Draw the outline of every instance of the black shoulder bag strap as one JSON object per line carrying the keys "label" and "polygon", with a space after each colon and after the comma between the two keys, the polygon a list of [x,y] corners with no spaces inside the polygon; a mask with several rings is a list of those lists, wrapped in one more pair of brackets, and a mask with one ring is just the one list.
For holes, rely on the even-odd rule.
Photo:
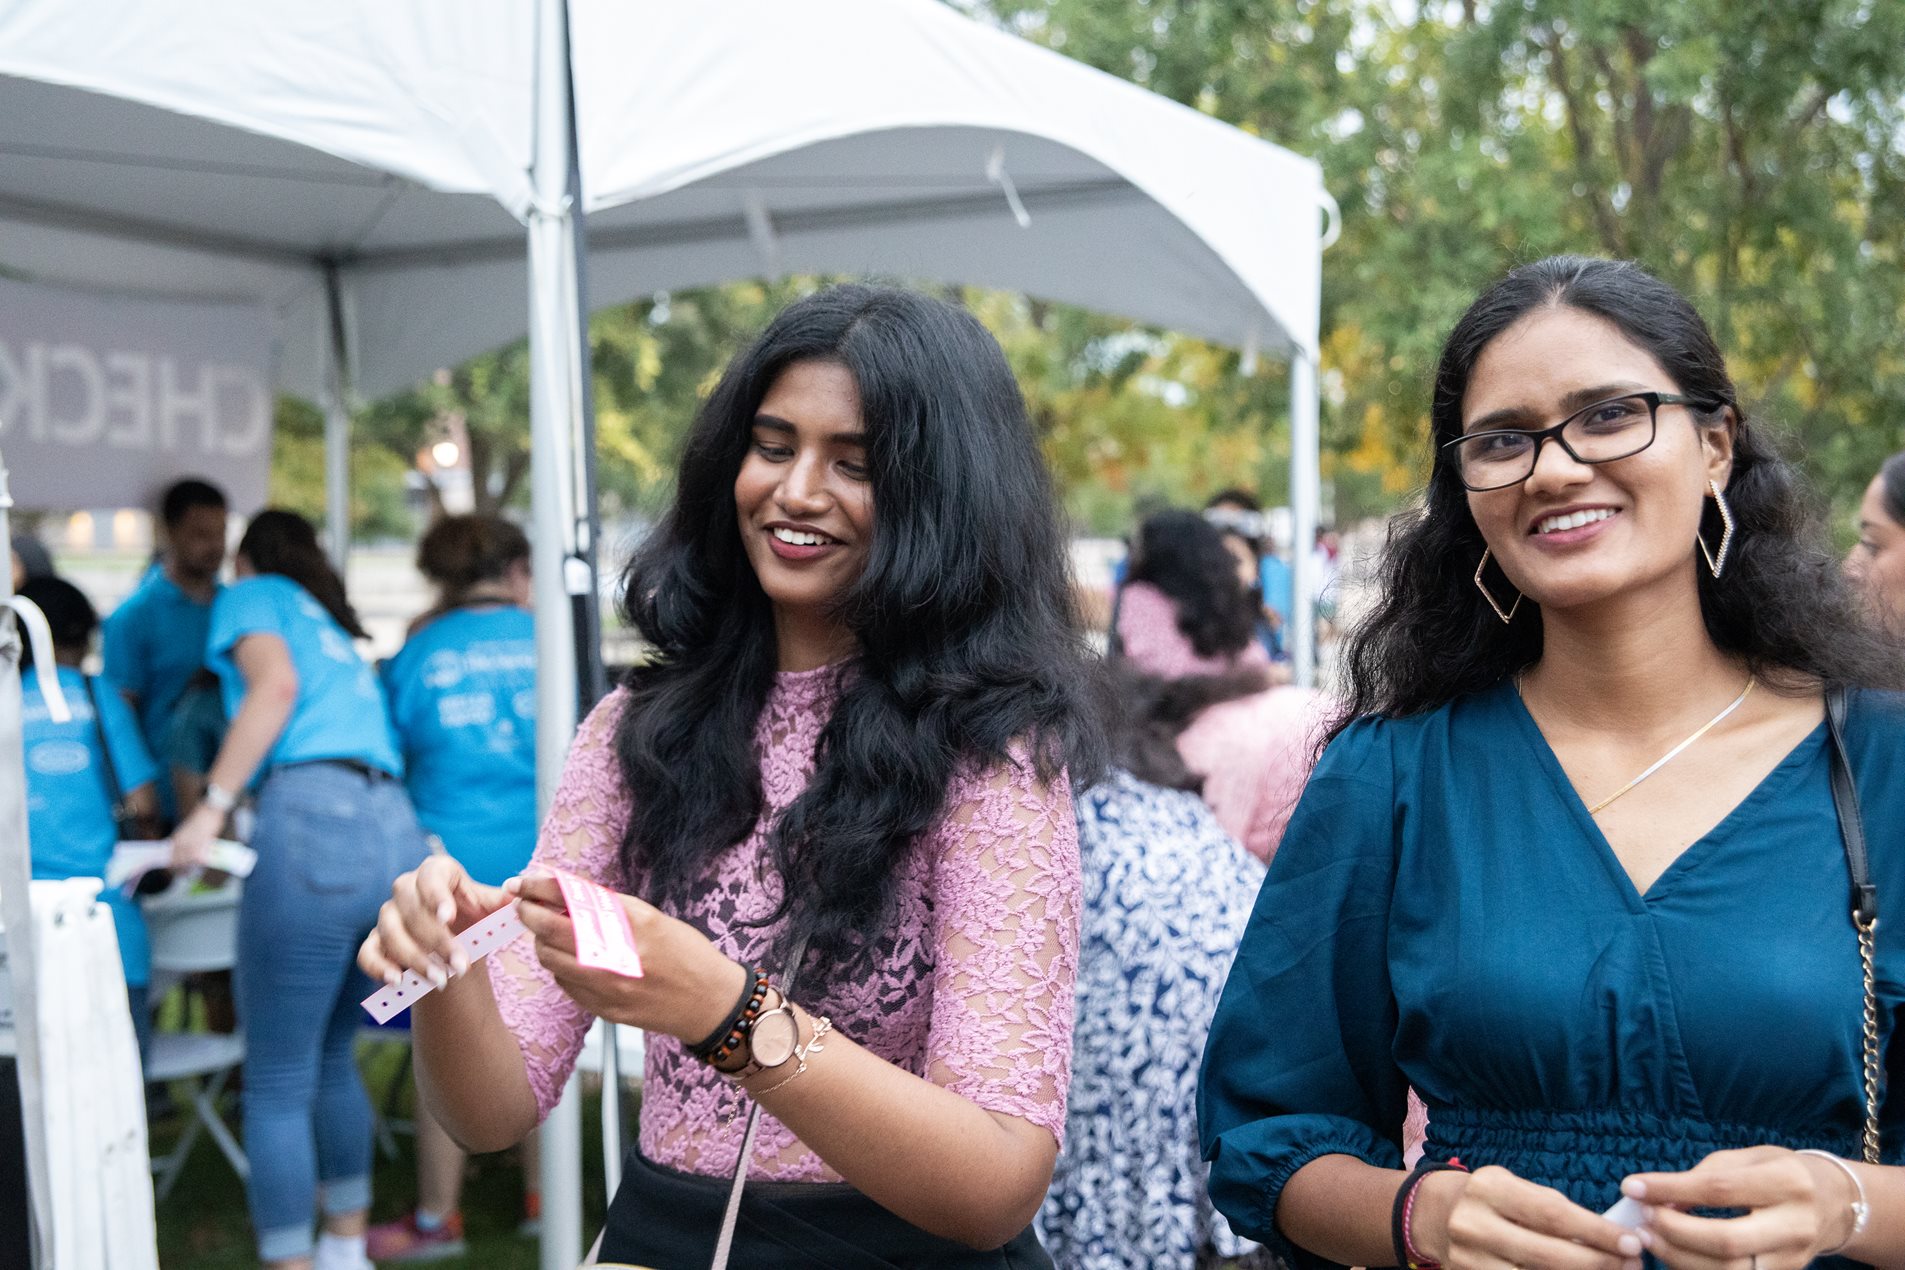
{"label": "black shoulder bag strap", "polygon": [[1825,696],[1831,755],[1831,788],[1851,880],[1851,916],[1859,941],[1863,978],[1863,1072],[1865,1119],[1862,1144],[1864,1161],[1875,1165],[1880,1162],[1880,1126],[1879,1117],[1881,1062],[1875,968],[1875,934],[1878,917],[1877,890],[1871,878],[1863,821],[1844,737],[1847,702],[1846,688],[1833,685]]}
{"label": "black shoulder bag strap", "polygon": [[88,698],[94,717],[94,727],[103,761],[105,778],[115,828],[121,840],[133,839],[137,833],[118,773],[110,742],[104,726],[103,714],[96,686],[96,677],[82,674]]}

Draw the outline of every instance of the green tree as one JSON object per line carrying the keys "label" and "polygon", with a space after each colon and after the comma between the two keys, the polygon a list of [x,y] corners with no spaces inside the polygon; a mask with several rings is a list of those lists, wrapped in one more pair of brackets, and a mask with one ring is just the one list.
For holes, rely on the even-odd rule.
{"label": "green tree", "polygon": [[528,350],[526,340],[475,357],[456,367],[440,370],[418,385],[360,408],[353,421],[354,434],[416,473],[433,517],[443,511],[444,485],[427,453],[436,442],[455,441],[470,475],[475,511],[490,513],[513,503],[524,493],[530,458],[528,424],[530,397]]}
{"label": "green tree", "polygon": [[1905,364],[1895,335],[1905,315],[1905,205],[1900,202],[1905,115],[1905,8],[1895,0],[1691,0],[1670,6],[1631,0],[1479,0],[1394,7],[1365,0],[1322,0],[1271,7],[1234,0],[976,0],[964,5],[1077,58],[1320,159],[1344,213],[1344,237],[1324,259],[1325,469],[1352,504],[1419,480],[1428,382],[1441,336],[1477,288],[1515,263],[1563,250],[1636,257],[1688,292],[1712,322],[1732,361],[1748,411],[1791,430],[1806,461],[1837,499],[1848,500],[1905,432]]}
{"label": "green tree", "polygon": [[[296,511],[322,527],[326,517],[324,417],[319,409],[301,398],[279,397],[276,407],[272,462],[268,482],[268,502],[273,506]],[[415,528],[407,504],[408,462],[379,446],[352,445],[349,457],[352,533],[357,538],[407,537]]]}

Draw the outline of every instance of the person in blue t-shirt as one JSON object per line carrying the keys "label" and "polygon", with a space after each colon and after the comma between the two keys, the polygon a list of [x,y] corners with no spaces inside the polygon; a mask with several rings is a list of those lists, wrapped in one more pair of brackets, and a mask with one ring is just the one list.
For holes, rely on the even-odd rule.
{"label": "person in blue t-shirt", "polygon": [[[169,723],[203,661],[203,649],[226,552],[227,502],[221,491],[205,481],[186,478],[166,489],[159,512],[166,543],[156,565],[106,621],[102,654],[104,671],[136,709],[148,750],[161,753]],[[174,817],[191,808],[178,804],[168,781],[160,782],[160,804]]]}
{"label": "person in blue t-shirt", "polygon": [[[421,822],[476,881],[497,887],[527,866],[537,833],[534,732],[535,644],[530,599],[529,544],[519,527],[495,515],[461,515],[442,518],[425,534],[418,547],[417,567],[438,589],[438,602],[414,623],[404,648],[383,666],[383,680],[405,765],[406,781]],[[435,1259],[463,1252],[460,1200],[467,1156],[420,1103],[416,1119],[420,1199],[413,1213],[370,1229],[368,1251],[379,1262]],[[530,1215],[536,1214],[533,1156],[525,1159]]]}
{"label": "person in blue t-shirt", "polygon": [[[239,909],[237,994],[246,1047],[244,1117],[250,1211],[262,1261],[281,1270],[319,1264],[361,1265],[370,1193],[372,1113],[352,1054],[364,997],[374,988],[352,962],[396,876],[420,864],[428,851],[401,778],[402,766],[380,686],[352,643],[365,635],[308,521],[289,511],[267,510],[253,520],[237,549],[235,582],[214,601],[204,658],[218,676],[231,724],[210,771],[203,799],[174,832],[175,859],[201,861],[243,789],[256,787],[255,865]],[[323,1237],[314,1242],[311,1220],[321,1200]]]}
{"label": "person in blue t-shirt", "polygon": [[[22,645],[22,735],[26,771],[29,848],[33,878],[102,877],[119,835],[118,815],[150,821],[157,813],[154,784],[158,771],[129,708],[114,685],[87,677],[79,670],[99,621],[92,605],[74,585],[55,576],[28,580],[19,593],[42,609],[51,630],[59,684],[72,716],[67,723],[53,721],[32,665],[31,645]],[[149,1048],[149,948],[138,903],[118,888],[106,888],[99,897],[112,912],[134,1025],[142,1059]]]}
{"label": "person in blue t-shirt", "polygon": [[1257,557],[1257,580],[1261,601],[1279,631],[1287,629],[1293,607],[1291,566],[1277,552],[1266,517],[1257,499],[1245,490],[1234,488],[1219,492],[1207,502],[1204,515],[1221,529],[1236,534],[1251,545]]}

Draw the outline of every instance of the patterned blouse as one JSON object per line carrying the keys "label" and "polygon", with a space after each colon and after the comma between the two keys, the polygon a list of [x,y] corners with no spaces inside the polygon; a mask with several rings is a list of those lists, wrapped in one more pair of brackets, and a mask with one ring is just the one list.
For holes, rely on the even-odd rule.
{"label": "patterned blouse", "polygon": [[[1070,1072],[1073,987],[1077,964],[1081,896],[1076,827],[1066,778],[1046,783],[1024,762],[957,778],[939,828],[917,840],[898,866],[896,922],[877,944],[874,970],[848,977],[830,973],[818,953],[810,954],[797,995],[804,1007],[871,1052],[990,1111],[1021,1117],[1062,1139]],[[779,673],[756,729],[765,811],[754,832],[722,856],[679,917],[703,930],[726,955],[747,963],[763,959],[781,927],[749,925],[776,909],[783,891],[766,846],[768,826],[800,795],[813,773],[815,745],[836,701],[838,668]],[[614,728],[628,697],[618,690],[597,707],[580,728],[533,858],[633,895],[644,892],[642,876],[624,871],[617,857],[631,806],[613,747]],[[730,1116],[745,1096],[669,1036],[655,1034],[647,1045],[639,1146],[656,1164],[703,1176],[726,1176],[736,1164],[744,1117]],[[555,1104],[573,1067],[590,1019],[541,966],[526,935],[488,959],[500,1014],[518,1040],[541,1116]],[[838,1176],[773,1116],[763,1113],[753,1157],[754,1176],[782,1181],[835,1181]]]}
{"label": "patterned blouse", "polygon": [[1236,1270],[1270,1266],[1269,1253],[1235,1235],[1211,1202],[1196,1133],[1195,1091],[1204,1038],[1265,870],[1233,841],[1194,794],[1163,789],[1116,770],[1076,800],[1085,902],[1068,1134],[1037,1225],[1058,1270],[1191,1270],[1225,1257]]}

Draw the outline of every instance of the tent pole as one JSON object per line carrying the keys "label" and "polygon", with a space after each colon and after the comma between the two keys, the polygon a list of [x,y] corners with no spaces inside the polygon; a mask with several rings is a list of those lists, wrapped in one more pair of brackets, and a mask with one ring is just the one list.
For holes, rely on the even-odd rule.
{"label": "tent pole", "polygon": [[1317,369],[1309,353],[1299,348],[1291,356],[1289,385],[1291,429],[1290,477],[1290,502],[1292,513],[1292,590],[1291,643],[1295,684],[1305,687],[1316,686],[1315,608],[1318,579],[1314,548],[1320,505],[1320,450]]}
{"label": "tent pole", "polygon": [[[546,815],[579,717],[577,651],[570,571],[577,519],[574,446],[579,412],[577,359],[587,354],[577,295],[576,231],[574,103],[566,0],[537,0],[532,168],[533,201],[528,215],[533,551],[537,677],[536,755],[539,809]],[[540,1270],[572,1270],[583,1254],[580,1095],[574,1078],[542,1127],[541,1156],[542,1225]]]}
{"label": "tent pole", "polygon": [[[14,1013],[15,1052],[26,1148],[31,1233],[36,1265],[48,1266],[55,1247],[44,1107],[44,1082],[38,1029],[37,976],[30,889],[31,867],[27,827],[21,677],[17,671],[22,645],[7,602],[13,595],[11,569],[0,580],[0,922],[4,922],[8,972]],[[9,514],[12,503],[4,461],[0,459],[0,542],[10,542]]]}
{"label": "tent pole", "polygon": [[340,578],[345,578],[350,545],[349,404],[352,390],[345,315],[341,283],[337,262],[328,258],[323,263],[328,319],[327,376],[324,432],[327,548],[331,561]]}

